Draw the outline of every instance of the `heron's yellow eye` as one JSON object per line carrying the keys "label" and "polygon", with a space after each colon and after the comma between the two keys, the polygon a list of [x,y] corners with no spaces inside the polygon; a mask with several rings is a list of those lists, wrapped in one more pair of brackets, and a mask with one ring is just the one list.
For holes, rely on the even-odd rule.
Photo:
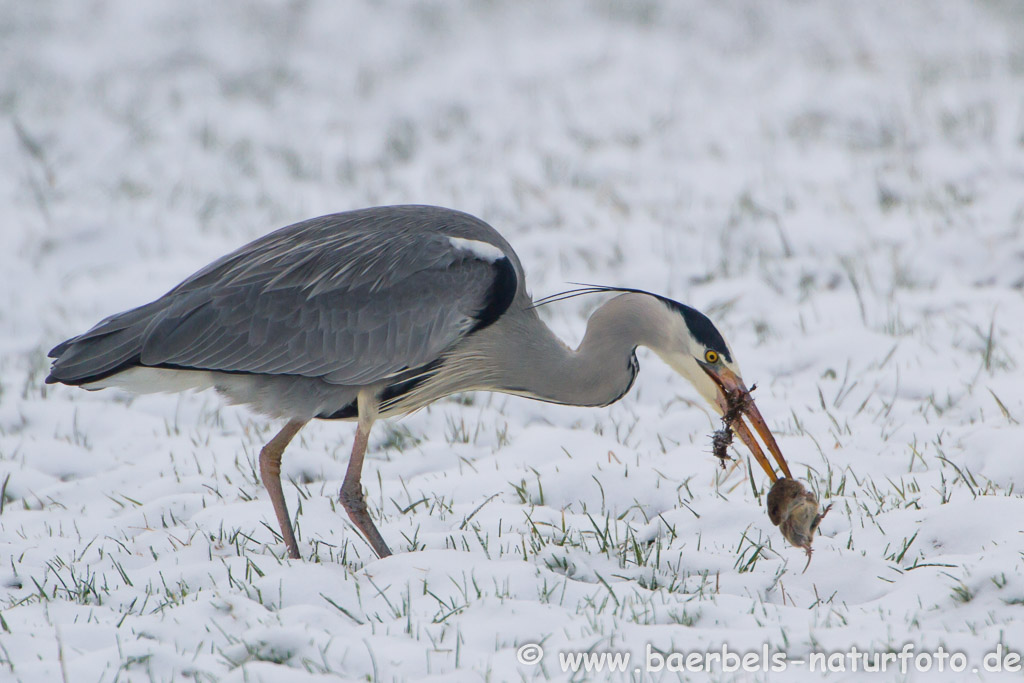
{"label": "heron's yellow eye", "polygon": [[705,361],[710,364],[714,364],[718,362],[719,358],[719,354],[713,350],[707,350],[704,355]]}

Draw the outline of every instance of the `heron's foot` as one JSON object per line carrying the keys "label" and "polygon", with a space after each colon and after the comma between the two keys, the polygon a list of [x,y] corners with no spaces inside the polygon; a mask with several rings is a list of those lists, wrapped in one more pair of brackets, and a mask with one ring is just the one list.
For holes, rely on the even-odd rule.
{"label": "heron's foot", "polygon": [[358,528],[379,558],[385,558],[392,554],[390,550],[369,515],[361,487],[357,482],[354,486],[344,485],[340,493],[340,501],[354,524]]}
{"label": "heron's foot", "polygon": [[291,523],[280,479],[280,471],[282,456],[284,449],[306,422],[300,421],[291,421],[270,441],[261,450],[259,458],[259,465],[262,480],[272,502],[281,532],[281,536],[287,548],[288,557],[292,559],[301,559],[297,543]]}

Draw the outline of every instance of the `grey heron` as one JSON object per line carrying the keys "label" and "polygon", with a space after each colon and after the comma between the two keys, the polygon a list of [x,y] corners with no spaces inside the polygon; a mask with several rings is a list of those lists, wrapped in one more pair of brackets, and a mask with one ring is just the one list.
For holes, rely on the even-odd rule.
{"label": "grey heron", "polygon": [[[696,309],[652,293],[627,288],[587,287],[562,296],[602,291],[617,294],[593,312],[579,347],[571,350],[542,321],[527,290],[521,261],[506,240],[486,222],[464,213],[438,207],[409,205],[370,208],[312,218],[270,233],[209,264],[151,303],[112,316],[50,350],[52,369],[45,381],[95,390],[114,386],[141,393],[213,388],[230,400],[287,423],[261,450],[258,463],[290,557],[300,557],[280,481],[281,456],[289,443],[310,419],[355,421],[358,426],[339,498],[354,524],[380,558],[391,553],[368,513],[360,480],[370,429],[376,420],[409,413],[451,393],[479,390],[496,391],[559,404],[606,407],[628,393],[638,371],[635,349],[646,346],[688,380],[720,415],[727,411],[729,395],[746,390],[731,348],[713,323]],[[752,400],[743,412],[787,477],[790,471],[775,439]],[[779,478],[742,418],[733,427],[772,481]]]}

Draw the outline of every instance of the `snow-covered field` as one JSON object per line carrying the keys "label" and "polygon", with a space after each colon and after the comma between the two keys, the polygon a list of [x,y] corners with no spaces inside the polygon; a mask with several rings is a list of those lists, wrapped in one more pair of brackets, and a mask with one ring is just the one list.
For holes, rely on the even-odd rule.
{"label": "snow-covered field", "polygon": [[[1024,194],[1024,10],[1017,2],[539,2],[64,2],[5,2],[0,13],[0,383],[0,681],[574,680],[809,679],[813,652],[847,668],[831,680],[952,680],[985,677],[986,653],[1024,651]],[[266,231],[312,215],[391,202],[442,204],[480,215],[504,233],[519,252],[537,297],[583,282],[633,286],[666,294],[706,311],[726,333],[794,471],[835,507],[823,523],[809,570],[764,514],[766,479],[739,449],[737,466],[722,472],[709,451],[714,418],[693,389],[646,351],[635,391],[608,409],[576,409],[492,394],[458,396],[375,430],[363,479],[372,513],[397,555],[377,561],[336,502],[354,430],[349,423],[312,423],[285,455],[286,495],[297,516],[304,561],[287,561],[254,462],[276,425],[208,394],[140,396],[43,386],[48,348],[109,314],[153,299],[203,264]],[[732,671],[720,660],[711,674],[679,672],[669,654],[723,650],[785,654],[786,673]],[[875,653],[911,652],[930,672],[856,674],[843,654],[853,647]],[[597,297],[549,305],[545,319],[570,343],[578,342]],[[625,673],[563,671],[560,653],[630,652]],[[939,647],[964,659],[932,660]]]}

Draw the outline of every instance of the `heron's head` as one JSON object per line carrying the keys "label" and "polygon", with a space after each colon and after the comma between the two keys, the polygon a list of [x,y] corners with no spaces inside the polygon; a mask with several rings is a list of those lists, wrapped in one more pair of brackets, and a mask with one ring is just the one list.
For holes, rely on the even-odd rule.
{"label": "heron's head", "polygon": [[658,296],[676,316],[661,347],[652,349],[671,367],[692,383],[700,394],[720,416],[730,409],[730,397],[741,400],[740,417],[732,423],[732,429],[754,456],[774,483],[778,477],[746,422],[750,423],[786,476],[790,476],[789,467],[765,421],[752,398],[746,400],[749,391],[743,380],[732,350],[722,334],[704,314],[688,306]]}

